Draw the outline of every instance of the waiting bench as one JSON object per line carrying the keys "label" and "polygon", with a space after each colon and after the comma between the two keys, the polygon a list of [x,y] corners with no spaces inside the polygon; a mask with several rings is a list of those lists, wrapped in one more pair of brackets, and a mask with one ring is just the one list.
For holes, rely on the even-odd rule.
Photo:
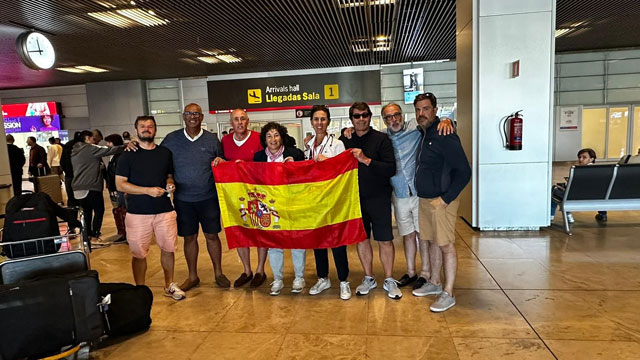
{"label": "waiting bench", "polygon": [[640,164],[628,164],[620,165],[613,164],[607,165],[572,166],[564,198],[559,201],[563,216],[564,227],[567,234],[571,235],[570,223],[567,218],[567,212],[580,211],[605,211],[628,210],[640,210]]}

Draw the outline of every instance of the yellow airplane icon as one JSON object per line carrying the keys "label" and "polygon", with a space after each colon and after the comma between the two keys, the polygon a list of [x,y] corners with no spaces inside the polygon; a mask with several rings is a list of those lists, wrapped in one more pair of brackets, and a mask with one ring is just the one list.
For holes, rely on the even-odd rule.
{"label": "yellow airplane icon", "polygon": [[262,103],[261,89],[249,89],[247,95],[248,93],[248,103],[251,104],[258,104]]}

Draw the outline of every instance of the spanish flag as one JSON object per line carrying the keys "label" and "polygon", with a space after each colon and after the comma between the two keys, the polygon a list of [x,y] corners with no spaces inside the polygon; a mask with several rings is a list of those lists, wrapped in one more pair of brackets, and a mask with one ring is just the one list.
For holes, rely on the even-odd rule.
{"label": "spanish flag", "polygon": [[299,162],[278,163],[254,162],[225,162],[212,167],[217,189],[223,224],[229,248],[244,247],[255,247],[297,249],[329,248],[361,242],[366,238],[360,208],[358,182],[358,161],[347,151],[337,156],[321,162],[310,160]]}

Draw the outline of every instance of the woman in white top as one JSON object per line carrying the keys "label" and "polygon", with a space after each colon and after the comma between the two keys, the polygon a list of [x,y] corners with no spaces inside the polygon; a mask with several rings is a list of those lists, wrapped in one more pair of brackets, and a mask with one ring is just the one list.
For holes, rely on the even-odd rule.
{"label": "woman in white top", "polygon": [[[316,135],[310,139],[306,145],[305,155],[307,159],[313,159],[317,161],[322,161],[335,156],[345,151],[345,146],[341,141],[326,132],[331,120],[329,109],[323,105],[316,105],[312,107],[310,121]],[[340,282],[340,299],[347,300],[351,298],[351,291],[347,280],[349,272],[347,252],[347,247],[344,245],[332,249],[334,261]],[[317,283],[309,290],[309,295],[316,295],[331,287],[331,284],[328,276],[329,270],[328,253],[328,249],[314,249],[316,268],[318,279]]]}

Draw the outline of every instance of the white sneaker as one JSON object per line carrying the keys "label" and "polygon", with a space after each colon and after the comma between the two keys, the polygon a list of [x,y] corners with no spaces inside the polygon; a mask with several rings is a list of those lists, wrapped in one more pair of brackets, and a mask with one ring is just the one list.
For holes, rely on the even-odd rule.
{"label": "white sneaker", "polygon": [[393,299],[399,299],[402,297],[402,293],[398,286],[397,282],[395,279],[391,278],[387,278],[384,282],[383,287],[384,290],[388,292],[388,296]]}
{"label": "white sneaker", "polygon": [[350,283],[346,281],[342,281],[341,283],[340,281],[340,298],[343,300],[348,300],[350,299],[352,295],[351,290],[349,284]]}
{"label": "white sneaker", "polygon": [[298,293],[302,292],[305,286],[305,282],[304,278],[300,278],[296,277],[293,282],[291,293]]}
{"label": "white sneaker", "polygon": [[271,284],[270,295],[275,296],[279,295],[281,290],[283,289],[284,285],[282,280],[274,280]]}
{"label": "white sneaker", "polygon": [[309,295],[316,295],[320,293],[325,290],[329,289],[331,287],[331,283],[329,278],[319,278],[316,284],[310,288],[309,293]]}
{"label": "white sneaker", "polygon": [[377,287],[377,284],[374,277],[365,276],[361,284],[356,289],[356,295],[366,295],[370,292],[369,291]]}
{"label": "white sneaker", "polygon": [[169,287],[170,288],[164,288],[164,295],[168,297],[170,297],[175,300],[181,300],[185,298],[186,298],[186,296],[185,292],[181,290],[177,284],[178,283],[172,282]]}
{"label": "white sneaker", "polygon": [[575,221],[572,214],[571,213],[567,213],[567,219],[569,223],[574,223]]}
{"label": "white sneaker", "polygon": [[552,215],[550,217],[550,221],[554,221],[555,217],[556,216]]}

